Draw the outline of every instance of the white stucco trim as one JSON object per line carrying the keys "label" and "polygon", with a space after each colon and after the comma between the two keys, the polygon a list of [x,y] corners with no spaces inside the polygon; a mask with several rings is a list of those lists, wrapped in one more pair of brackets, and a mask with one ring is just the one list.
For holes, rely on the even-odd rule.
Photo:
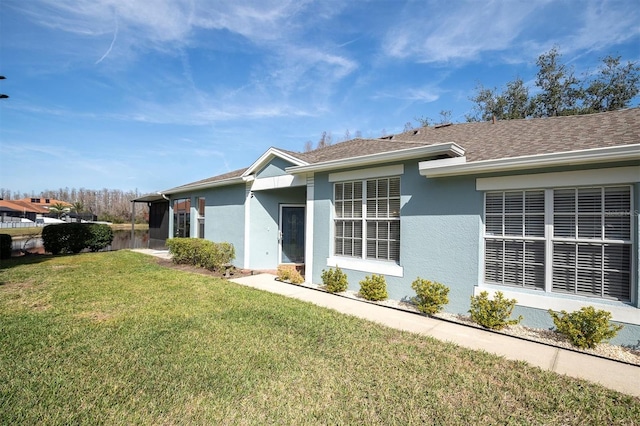
{"label": "white stucco trim", "polygon": [[244,260],[243,269],[250,269],[250,248],[251,237],[250,232],[251,228],[250,213],[250,207],[252,194],[251,189],[251,182],[247,182],[245,189],[244,216]]}
{"label": "white stucco trim", "polygon": [[638,182],[640,181],[640,166],[611,168],[561,172],[517,175],[511,176],[484,178],[476,178],[476,189],[479,191],[498,190],[544,188],[562,186],[604,185],[615,184],[624,184]]}
{"label": "white stucco trim", "polygon": [[369,273],[401,277],[404,275],[403,267],[392,262],[368,260],[369,259],[363,259],[335,256],[327,258],[326,262],[328,267],[337,267],[365,272]]}
{"label": "white stucco trim", "polygon": [[314,211],[315,185],[314,176],[312,174],[306,178],[307,186],[306,211],[305,236],[305,284],[309,285],[313,284],[313,266],[314,260],[313,256],[314,240]]}
{"label": "white stucco trim", "polygon": [[419,173],[428,178],[483,173],[497,172],[568,165],[590,164],[619,161],[640,160],[640,144],[633,144],[621,146],[598,148],[582,150],[507,158],[469,162],[462,164],[445,164],[432,161],[423,161],[419,163]]}
{"label": "white stucco trim", "polygon": [[546,310],[551,309],[557,312],[563,310],[570,312],[575,311],[587,306],[592,306],[597,309],[605,310],[612,313],[612,320],[635,325],[640,325],[640,309],[628,305],[621,302],[604,303],[591,298],[554,293],[538,292],[539,294],[523,291],[510,287],[505,287],[481,285],[474,287],[474,296],[479,295],[483,291],[487,291],[492,298],[496,291],[502,292],[506,298],[517,300],[517,305],[527,307]]}
{"label": "white stucco trim", "polygon": [[256,160],[242,175],[244,177],[248,176],[254,173],[264,166],[270,160],[275,157],[281,158],[291,163],[296,166],[303,166],[308,164],[306,162],[278,149],[271,147]]}
{"label": "white stucco trim", "polygon": [[404,164],[400,164],[396,165],[378,167],[365,169],[342,172],[330,173],[328,177],[328,182],[335,182],[366,179],[373,178],[402,175],[404,172]]}
{"label": "white stucco trim", "polygon": [[440,155],[448,155],[458,157],[464,155],[465,151],[461,146],[453,142],[437,144],[393,151],[345,158],[300,166],[294,166],[286,168],[287,173],[295,173],[326,171],[345,168],[371,165],[401,161],[423,157],[424,158]]}
{"label": "white stucco trim", "polygon": [[292,175],[282,175],[278,176],[263,178],[257,178],[253,180],[252,190],[256,191],[273,189],[282,188],[287,188],[301,186],[305,186],[306,182],[306,177],[299,175],[294,176]]}

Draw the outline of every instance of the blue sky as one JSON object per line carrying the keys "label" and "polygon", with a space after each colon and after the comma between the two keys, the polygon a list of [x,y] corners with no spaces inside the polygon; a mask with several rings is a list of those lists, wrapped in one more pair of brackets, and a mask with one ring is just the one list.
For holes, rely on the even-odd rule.
{"label": "blue sky", "polygon": [[518,77],[533,86],[536,58],[556,45],[578,77],[595,69],[605,55],[621,55],[623,60],[640,61],[640,9],[638,1],[537,0],[469,1],[447,0],[391,1],[145,0],[0,0],[0,76],[0,91],[11,97],[0,101],[0,187],[27,193],[63,187],[97,189],[103,188],[154,192],[248,166],[271,146],[302,152],[308,139],[315,144],[323,131],[331,132],[334,142],[342,140],[347,132],[369,138],[399,132],[417,117],[439,118],[440,110],[452,110],[452,121],[463,121],[473,106],[469,99],[478,83],[491,88]]}

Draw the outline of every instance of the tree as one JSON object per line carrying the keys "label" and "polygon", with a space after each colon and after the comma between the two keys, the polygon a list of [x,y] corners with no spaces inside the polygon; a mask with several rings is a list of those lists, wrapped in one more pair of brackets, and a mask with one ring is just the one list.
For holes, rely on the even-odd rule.
{"label": "tree", "polygon": [[587,113],[598,112],[611,111],[628,107],[631,101],[640,91],[640,66],[629,61],[625,65],[621,65],[620,56],[614,57],[608,56],[603,59],[603,66],[599,69],[599,73],[595,75],[584,90],[584,108]]}
{"label": "tree", "polygon": [[534,84],[540,92],[531,98],[528,88],[520,77],[508,82],[502,90],[486,88],[480,84],[476,86],[475,95],[469,98],[474,103],[473,114],[466,116],[467,121],[487,121],[493,119],[511,119],[545,117],[564,115],[584,114],[615,110],[630,106],[631,100],[640,93],[640,67],[634,62],[622,63],[620,57],[607,56],[602,60],[603,64],[595,74],[585,76],[581,81],[575,77],[572,69],[560,61],[561,56],[556,47],[539,56],[536,62],[539,68]]}
{"label": "tree", "polygon": [[64,214],[69,212],[70,210],[71,209],[64,204],[59,202],[52,204],[49,208],[49,212],[50,212],[56,215],[58,219]]}
{"label": "tree", "polygon": [[323,132],[320,139],[317,144],[316,149],[324,148],[331,145],[332,143],[332,137],[330,132],[324,131]]}
{"label": "tree", "polygon": [[574,77],[573,70],[565,65],[558,62],[561,56],[556,47],[553,47],[550,51],[539,56],[537,62],[539,69],[536,79],[536,85],[543,91],[534,97],[534,109],[533,113],[534,117],[550,117],[562,115],[574,115],[579,113],[578,107],[578,101],[582,96],[578,78]]}
{"label": "tree", "polygon": [[84,210],[84,205],[81,201],[77,201],[73,203],[72,204],[71,210],[75,212],[76,213],[82,213]]}

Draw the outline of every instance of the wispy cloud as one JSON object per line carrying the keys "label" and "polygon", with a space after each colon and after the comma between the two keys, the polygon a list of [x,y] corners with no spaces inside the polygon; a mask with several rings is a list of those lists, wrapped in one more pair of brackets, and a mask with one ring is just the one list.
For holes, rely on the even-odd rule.
{"label": "wispy cloud", "polygon": [[[640,34],[640,14],[639,9],[630,2],[617,2],[585,1],[578,3],[552,2],[548,0],[507,2],[494,0],[486,2],[468,1],[445,3],[434,1],[407,10],[407,21],[404,25],[391,28],[384,37],[382,47],[384,54],[395,58],[427,63],[463,64],[484,58],[483,54],[491,52],[505,54],[505,61],[511,63],[522,62],[522,58],[530,58],[550,49],[554,45],[560,45],[565,52],[603,50]],[[571,23],[566,22],[567,14],[571,15]],[[566,19],[557,23],[555,19]],[[559,13],[560,8],[567,9]]]}

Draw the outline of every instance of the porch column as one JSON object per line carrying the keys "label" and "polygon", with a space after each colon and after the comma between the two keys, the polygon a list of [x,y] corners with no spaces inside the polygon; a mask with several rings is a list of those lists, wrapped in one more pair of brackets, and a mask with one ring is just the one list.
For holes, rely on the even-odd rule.
{"label": "porch column", "polygon": [[250,220],[250,206],[252,195],[251,191],[253,182],[250,181],[246,183],[245,191],[244,214],[244,260],[243,269],[250,269],[250,231],[251,227]]}
{"label": "porch column", "polygon": [[305,284],[312,284],[313,278],[313,259],[314,227],[314,175],[312,174],[307,176],[306,193],[307,193],[306,200],[305,238]]}

